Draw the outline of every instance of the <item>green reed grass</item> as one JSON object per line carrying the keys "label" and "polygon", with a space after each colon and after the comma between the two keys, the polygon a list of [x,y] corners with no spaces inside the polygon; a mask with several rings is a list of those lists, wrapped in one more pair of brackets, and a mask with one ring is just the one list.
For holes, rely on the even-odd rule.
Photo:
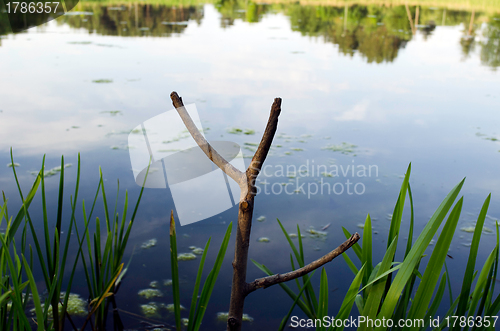
{"label": "green reed grass", "polygon": [[[495,316],[500,311],[500,295],[495,298],[493,296],[499,261],[499,228],[497,223],[497,244],[488,257],[478,276],[474,287],[473,282],[477,275],[475,267],[479,243],[491,196],[487,197],[478,216],[460,295],[453,301],[451,283],[445,260],[458,223],[463,203],[463,197],[456,200],[465,180],[455,186],[445,198],[415,241],[413,243],[414,214],[413,199],[409,181],[411,170],[411,163],[405,175],[393,213],[387,243],[387,249],[382,261],[374,266],[372,258],[372,230],[370,214],[364,223],[362,245],[356,243],[352,248],[358,261],[363,266],[359,269],[346,253],[342,254],[347,265],[355,277],[335,318],[340,319],[348,318],[354,303],[360,315],[372,320],[385,318],[395,321],[402,319],[422,319],[425,323],[423,327],[400,328],[404,330],[425,330],[441,305],[446,286],[449,288],[450,302],[446,315],[441,317],[442,323],[438,330],[445,328],[445,317],[464,316],[471,326],[471,321],[478,316]],[[326,272],[322,269],[319,298],[316,302],[314,291],[310,285],[310,278],[300,284],[297,279],[298,295],[285,284],[279,284],[294,301],[288,314],[281,323],[279,330],[283,330],[294,307],[298,305],[308,318],[321,319],[328,314],[328,286]],[[410,209],[410,224],[403,262],[395,262],[395,258],[405,202],[408,194]],[[277,220],[301,268],[304,262],[300,232],[298,225],[299,250],[293,243],[279,220]],[[495,330],[492,322],[490,326],[472,327],[458,323],[450,330]],[[448,214],[430,257],[423,255]],[[359,325],[358,330],[401,330],[395,326],[392,328],[374,327]],[[265,274],[272,275],[271,271],[265,266],[253,261]],[[421,272],[419,268],[424,257],[427,261],[425,269]],[[343,227],[342,229],[347,239],[352,235]],[[328,330],[341,330],[344,328],[331,326]],[[296,269],[293,258],[290,254],[292,269]],[[321,326],[315,329],[321,331],[327,329]]]}
{"label": "green reed grass", "polygon": [[[189,310],[189,316],[188,320],[187,331],[196,331],[200,330],[201,324],[217,278],[228,246],[232,228],[232,221],[227,229],[214,264],[205,281],[200,295],[199,291],[204,265],[211,238],[210,237],[205,246],[198,270]],[[170,221],[170,242],[171,264],[172,282],[173,288],[174,310],[177,331],[182,329],[181,324],[180,305],[179,272],[177,256],[177,249],[175,223],[172,210]]]}
{"label": "green reed grass", "polygon": [[[67,311],[69,296],[78,261],[81,256],[91,300],[91,309],[81,329],[82,331],[95,313],[95,328],[104,329],[107,307],[106,300],[112,299],[126,271],[123,267],[122,259],[143,192],[142,187],[131,218],[127,225],[128,193],[125,193],[125,201],[121,221],[116,209],[118,204],[118,192],[113,216],[110,217],[104,186],[102,171],[100,171],[100,180],[90,213],[86,215],[85,201],[81,201],[85,228],[80,236],[75,216],[80,178],[80,155],[78,155],[77,174],[74,195],[70,197],[71,210],[69,218],[63,216],[65,167],[63,156],[61,162],[55,228],[51,239],[49,227],[49,220],[44,173],[45,156],[42,163],[42,167],[31,189],[25,198],[20,186],[15,167],[12,168],[17,187],[23,204],[15,218],[9,217],[7,207],[7,199],[3,195],[3,204],[0,210],[0,226],[4,218],[7,222],[5,234],[0,235],[0,264],[1,278],[0,301],[0,330],[32,330],[26,315],[28,300],[32,297],[38,330],[63,330],[65,321],[69,320],[73,329],[78,330]],[[33,250],[30,244],[28,251],[26,245],[28,230],[31,234],[48,295],[44,299],[39,295],[32,271],[33,267]],[[96,217],[96,231],[93,235],[93,245],[88,227],[100,191],[104,205],[106,230],[103,246],[101,239],[100,219]],[[39,237],[35,230],[33,221],[28,209],[39,187],[41,188],[43,236]],[[64,278],[70,245],[72,229],[76,231],[79,247],[68,278]],[[61,244],[63,218],[69,219],[66,240]],[[14,237],[23,222],[20,251],[16,246]],[[87,243],[87,257],[82,250],[83,243]],[[67,287],[63,292],[63,280]],[[14,161],[11,149],[11,161]]]}

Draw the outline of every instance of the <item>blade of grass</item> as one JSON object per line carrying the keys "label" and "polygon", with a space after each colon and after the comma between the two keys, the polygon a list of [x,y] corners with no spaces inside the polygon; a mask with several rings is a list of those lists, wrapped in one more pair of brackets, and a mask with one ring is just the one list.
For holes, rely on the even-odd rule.
{"label": "blade of grass", "polygon": [[[480,239],[491,197],[490,193],[485,200],[482,207],[478,217],[474,232],[469,254],[468,260],[465,272],[463,279],[461,291],[459,296],[459,300],[456,313],[456,316],[465,316],[465,314],[469,300],[472,282],[478,250]],[[449,331],[458,330],[459,326],[454,327],[456,328],[451,327]]]}
{"label": "blade of grass", "polygon": [[278,331],[283,331],[287,324],[286,324],[290,316],[298,302],[300,298],[310,281],[316,270],[314,270],[311,274],[311,276],[305,285],[307,285],[301,288],[289,311],[285,317],[282,320],[278,329]]}
{"label": "blade of grass", "polygon": [[388,293],[379,313],[379,318],[391,318],[399,298],[403,289],[413,273],[413,271],[438,228],[451,207],[460,190],[463,185],[465,179],[464,179],[452,189],[440,205],[425,227],[407,256],[403,261],[403,265],[397,274],[389,289]]}
{"label": "blade of grass", "polygon": [[230,239],[232,228],[232,221],[228,227],[226,231],[225,235],[220,247],[218,254],[213,267],[208,276],[203,287],[202,292],[200,296],[199,304],[198,308],[196,312],[194,329],[195,331],[199,330],[205,312],[213,290],[215,286],[215,283],[219,273],[227,248]]}
{"label": "blade of grass", "polygon": [[171,269],[173,285],[172,287],[173,293],[174,308],[174,312],[176,327],[177,331],[181,331],[180,303],[179,284],[178,268],[176,239],[175,222],[173,215],[173,210],[171,211],[170,226],[170,242],[171,264]]}
{"label": "blade of grass", "polygon": [[424,318],[436,286],[452,240],[458,223],[463,203],[463,197],[461,197],[451,212],[446,223],[445,224],[430,258],[426,268],[414,299],[411,306],[408,316],[411,319],[419,319]]}

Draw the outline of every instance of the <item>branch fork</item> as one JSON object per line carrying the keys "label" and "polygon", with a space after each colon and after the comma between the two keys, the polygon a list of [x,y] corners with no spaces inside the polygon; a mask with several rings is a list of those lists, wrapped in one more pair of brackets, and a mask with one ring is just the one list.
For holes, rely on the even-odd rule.
{"label": "branch fork", "polygon": [[233,269],[233,277],[228,321],[227,326],[228,331],[241,331],[244,301],[247,295],[260,288],[266,288],[273,285],[298,278],[324,265],[346,251],[359,240],[360,236],[357,232],[335,249],[318,259],[299,269],[282,274],[277,274],[257,279],[250,283],[246,283],[246,274],[254,201],[256,193],[255,181],[267,156],[277,129],[278,119],[281,112],[281,98],[275,98],[271,108],[270,115],[263,136],[247,170],[243,173],[228,162],[210,145],[198,130],[185,108],[182,99],[176,92],[172,92],[170,96],[174,106],[189,132],[195,141],[211,161],[215,164],[225,173],[239,184],[241,191],[239,207],[238,222],[234,259],[232,263]]}

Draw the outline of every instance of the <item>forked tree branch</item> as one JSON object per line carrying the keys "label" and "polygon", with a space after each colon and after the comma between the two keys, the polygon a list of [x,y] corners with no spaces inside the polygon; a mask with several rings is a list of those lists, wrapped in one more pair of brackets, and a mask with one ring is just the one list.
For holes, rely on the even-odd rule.
{"label": "forked tree branch", "polygon": [[299,269],[283,274],[277,274],[257,279],[247,285],[247,294],[248,294],[260,288],[266,288],[270,286],[289,281],[305,275],[331,261],[338,256],[345,252],[351,247],[360,239],[360,235],[356,233],[335,249],[318,259]]}
{"label": "forked tree branch", "polygon": [[211,161],[215,163],[218,167],[241,186],[246,183],[246,179],[243,173],[228,162],[210,145],[199,131],[186,110],[182,101],[182,100],[175,91],[170,94],[173,104],[180,116],[189,132],[195,141]]}
{"label": "forked tree branch", "polygon": [[267,156],[277,129],[278,120],[281,110],[281,98],[276,98],[273,103],[266,128],[258,148],[253,157],[250,165],[244,174],[224,159],[206,140],[195,125],[184,107],[182,100],[175,92],[171,92],[171,98],[173,103],[190,134],[209,159],[230,177],[238,183],[241,189],[241,196],[239,205],[238,224],[236,238],[235,253],[233,263],[233,277],[231,291],[231,296],[227,326],[228,331],[241,331],[244,302],[247,295],[259,288],[264,288],[302,276],[316,269],[329,262],[347,250],[359,240],[360,236],[357,232],[337,248],[315,261],[297,270],[282,274],[278,274],[254,280],[251,284],[246,282],[247,263],[253,212],[254,199],[256,194],[255,181]]}
{"label": "forked tree branch", "polygon": [[[247,170],[248,178],[254,180],[258,175],[270,149],[275,133],[277,129],[278,120],[281,110],[281,98],[275,98],[273,103],[267,125],[258,148],[253,157],[250,165]],[[253,180],[252,184],[254,184]]]}

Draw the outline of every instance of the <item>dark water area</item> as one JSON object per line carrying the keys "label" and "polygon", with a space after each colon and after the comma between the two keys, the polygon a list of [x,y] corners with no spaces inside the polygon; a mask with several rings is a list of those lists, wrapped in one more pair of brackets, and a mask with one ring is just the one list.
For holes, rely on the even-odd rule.
{"label": "dark water area", "polygon": [[[373,218],[373,261],[380,262],[385,252],[391,216],[408,163],[412,162],[411,184],[415,209],[415,234],[419,234],[444,197],[465,176],[464,205],[447,261],[454,298],[459,294],[472,236],[466,229],[473,226],[483,202],[490,192],[492,197],[485,225],[491,232],[482,235],[476,269],[481,268],[496,243],[495,222],[500,216],[500,137],[498,111],[500,107],[500,11],[469,11],[419,6],[304,6],[297,4],[262,4],[239,1],[223,1],[212,4],[183,5],[80,2],[72,11],[44,25],[14,35],[0,31],[0,189],[5,192],[11,214],[22,205],[9,164],[11,147],[23,191],[28,192],[46,154],[46,170],[58,166],[64,154],[66,185],[63,229],[67,227],[76,176],[77,154],[81,153],[81,179],[76,223],[83,228],[82,199],[88,209],[95,196],[101,167],[109,203],[114,208],[118,179],[120,190],[117,210],[121,213],[126,189],[129,195],[129,217],[140,191],[131,155],[142,147],[132,145],[135,127],[174,108],[169,97],[171,91],[177,91],[186,104],[195,104],[207,141],[231,141],[241,146],[243,164],[248,165],[265,128],[273,98],[283,98],[278,130],[263,172],[259,176],[249,257],[280,273],[290,271],[290,248],[275,219],[279,218],[289,233],[296,233],[297,224],[303,233],[306,261],[314,261],[346,240],[341,229],[359,233],[368,213]],[[167,304],[173,303],[171,286],[163,283],[170,278],[169,227],[170,210],[178,221],[180,217],[171,186],[145,189],[123,261],[131,264],[116,297],[120,315],[126,329],[140,329],[145,318],[140,306],[152,301]],[[190,246],[202,247],[212,237],[203,277],[213,263],[228,224],[233,221],[233,233],[201,330],[224,330],[225,323],[217,320],[217,312],[228,312],[237,211],[236,205],[204,220],[183,226],[177,223],[179,253],[190,252]],[[278,286],[251,293],[245,303],[245,311],[254,321],[244,323],[244,330],[275,330],[293,302]],[[343,259],[338,258],[326,265],[330,290],[329,314],[335,315],[354,276]],[[180,261],[181,303],[188,308],[200,257],[192,261]],[[51,219],[55,218],[59,173],[45,180]],[[38,194],[29,210],[38,232],[43,233],[41,198]],[[80,263],[71,292],[88,297],[83,267]],[[158,281],[162,297],[147,300],[137,294],[153,281]],[[398,245],[405,247],[411,214],[406,206]],[[174,325],[173,314],[164,309],[149,320]],[[176,141],[157,140],[155,154],[163,157]],[[329,223],[326,237],[314,238],[306,232],[313,226],[317,231]],[[249,281],[265,275],[250,262],[247,277]],[[105,218],[102,200],[98,200],[93,217]],[[45,290],[40,270],[35,269],[40,291]],[[440,314],[444,314],[449,301],[446,289]],[[153,248],[140,248],[151,239],[157,240]],[[76,237],[72,242],[70,256],[76,257]],[[319,289],[319,272],[313,278],[314,289]],[[304,316],[298,308],[293,314]],[[96,230],[94,221],[88,230]],[[264,236],[270,242],[258,242]]]}

